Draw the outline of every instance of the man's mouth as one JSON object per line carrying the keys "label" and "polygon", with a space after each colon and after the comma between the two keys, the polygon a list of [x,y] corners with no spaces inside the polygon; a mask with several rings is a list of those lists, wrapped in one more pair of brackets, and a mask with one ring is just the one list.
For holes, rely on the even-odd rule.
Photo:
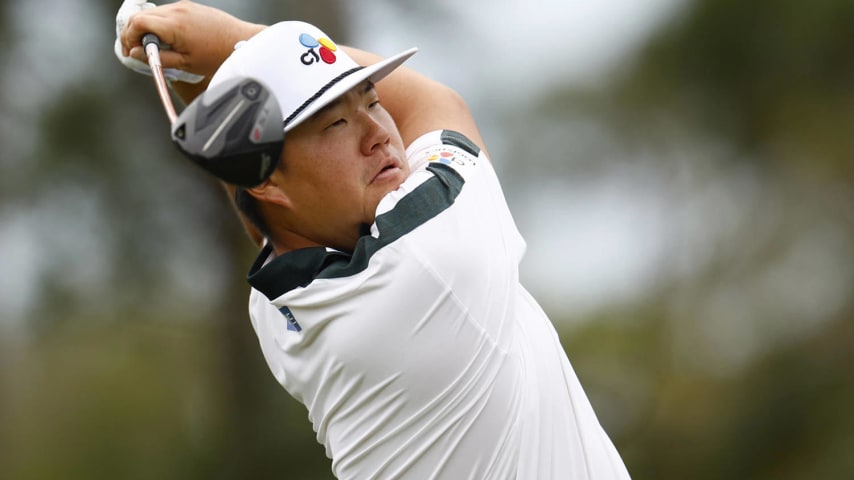
{"label": "man's mouth", "polygon": [[392,160],[383,166],[374,178],[372,182],[382,181],[396,176],[400,172],[401,168],[396,161]]}

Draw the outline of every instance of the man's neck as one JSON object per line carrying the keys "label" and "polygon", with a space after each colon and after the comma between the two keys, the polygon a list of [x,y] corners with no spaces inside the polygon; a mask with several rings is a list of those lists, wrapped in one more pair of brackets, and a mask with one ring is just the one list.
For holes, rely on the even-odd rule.
{"label": "man's neck", "polygon": [[292,232],[280,232],[282,233],[272,235],[268,239],[273,248],[275,255],[278,256],[288,252],[304,248],[322,246],[317,243],[311,241]]}

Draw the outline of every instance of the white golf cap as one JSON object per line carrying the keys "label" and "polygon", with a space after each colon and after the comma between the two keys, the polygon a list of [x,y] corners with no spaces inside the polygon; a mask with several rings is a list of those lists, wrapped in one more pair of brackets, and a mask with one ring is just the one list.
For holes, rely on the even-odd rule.
{"label": "white golf cap", "polygon": [[410,49],[369,66],[361,67],[319,29],[308,23],[297,21],[285,21],[268,27],[248,40],[240,43],[212,77],[209,89],[229,79],[248,77],[259,81],[267,87],[277,99],[284,117],[284,132],[289,131],[336,98],[366,80],[377,82],[399,66],[416,52],[417,48]]}

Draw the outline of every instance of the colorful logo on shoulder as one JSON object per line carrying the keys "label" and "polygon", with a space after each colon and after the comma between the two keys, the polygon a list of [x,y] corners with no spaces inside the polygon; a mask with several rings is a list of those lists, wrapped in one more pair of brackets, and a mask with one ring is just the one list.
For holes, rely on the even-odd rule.
{"label": "colorful logo on shoulder", "polygon": [[457,146],[449,145],[444,145],[426,152],[428,162],[434,162],[449,166],[462,176],[465,180],[469,179],[477,169],[478,162],[476,157],[469,152]]}
{"label": "colorful logo on shoulder", "polygon": [[305,65],[311,65],[321,61],[327,64],[334,64],[337,59],[335,53],[338,49],[334,42],[327,38],[316,39],[311,35],[303,33],[299,38],[299,42],[308,49],[300,58],[301,62]]}
{"label": "colorful logo on shoulder", "polygon": [[447,151],[443,151],[432,155],[428,157],[428,162],[435,162],[437,161],[444,164],[449,165],[454,164],[455,156],[453,152]]}

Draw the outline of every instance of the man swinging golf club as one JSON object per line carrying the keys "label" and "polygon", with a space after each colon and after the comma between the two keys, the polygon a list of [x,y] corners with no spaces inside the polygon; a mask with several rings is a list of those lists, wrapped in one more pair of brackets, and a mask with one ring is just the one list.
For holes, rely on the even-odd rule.
{"label": "man swinging golf club", "polygon": [[[386,59],[336,43],[314,25],[290,20],[267,27],[247,23],[210,7],[184,1],[155,8],[139,9],[120,30],[118,57],[145,61],[141,37],[152,32],[172,48],[162,53],[163,66],[202,76],[200,83],[173,82],[173,88],[189,103],[206,88],[215,94],[208,105],[217,102],[221,86],[255,80],[276,99],[284,138],[281,154],[267,176],[232,189],[237,207],[264,245],[249,272],[251,320],[270,371],[289,393],[305,405],[319,441],[324,445],[335,475],[343,479],[403,478],[564,480],[569,479],[628,479],[628,474],[620,456],[601,427],[547,316],[519,281],[519,264],[526,246],[514,224],[476,124],[464,102],[454,91],[401,65],[415,50],[409,50]],[[229,129],[234,121],[217,112],[212,117]]]}

